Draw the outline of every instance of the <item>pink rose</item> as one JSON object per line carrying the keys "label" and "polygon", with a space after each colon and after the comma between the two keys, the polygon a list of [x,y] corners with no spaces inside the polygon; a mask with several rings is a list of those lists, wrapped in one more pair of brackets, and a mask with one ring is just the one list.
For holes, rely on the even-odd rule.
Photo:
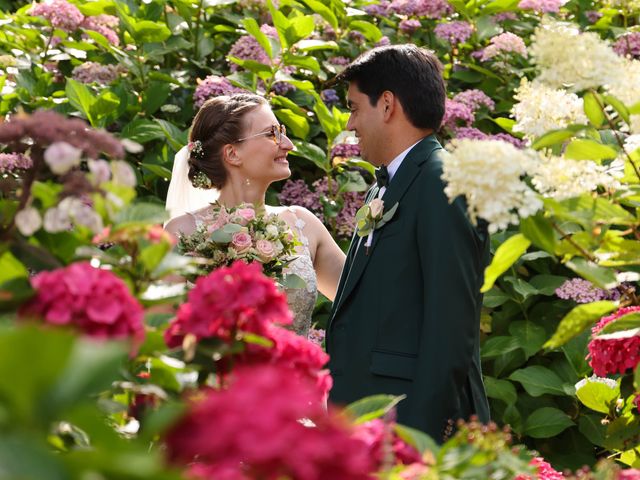
{"label": "pink rose", "polygon": [[226,225],[230,219],[228,213],[224,209],[219,212],[217,217],[213,223],[209,226],[208,226],[207,230],[210,234]]}
{"label": "pink rose", "polygon": [[275,255],[275,249],[273,245],[270,241],[266,240],[258,240],[256,243],[256,249],[261,260],[267,262],[273,259]]}
{"label": "pink rose", "polygon": [[248,223],[256,218],[255,210],[252,208],[239,208],[235,213],[234,222],[243,225],[247,225]]}
{"label": "pink rose", "polygon": [[232,235],[232,245],[237,252],[240,253],[244,252],[249,249],[252,245],[252,241],[251,237],[248,233],[242,232],[237,232]]}

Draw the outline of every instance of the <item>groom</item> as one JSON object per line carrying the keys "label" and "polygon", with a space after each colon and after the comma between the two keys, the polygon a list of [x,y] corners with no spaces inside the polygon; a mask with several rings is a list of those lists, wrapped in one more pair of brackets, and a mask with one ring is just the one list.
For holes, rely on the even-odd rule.
{"label": "groom", "polygon": [[338,76],[336,80],[348,82],[348,103],[351,113],[347,127],[358,136],[363,158],[378,167],[378,183],[369,192],[367,199],[382,198],[385,212],[398,205],[394,215],[385,225],[366,236],[354,235],[341,278],[328,326],[326,342],[334,384],[329,398],[336,403],[348,403],[372,394],[407,395],[398,407],[398,422],[426,432],[439,442],[451,433],[456,420],[477,414],[484,423],[489,420],[488,406],[481,375],[479,352],[479,321],[482,297],[479,291],[483,282],[483,271],[488,259],[488,235],[485,229],[475,227],[469,222],[462,197],[449,204],[441,178],[443,150],[434,135],[444,115],[446,93],[440,61],[430,52],[412,45],[397,45],[376,48],[360,56]]}

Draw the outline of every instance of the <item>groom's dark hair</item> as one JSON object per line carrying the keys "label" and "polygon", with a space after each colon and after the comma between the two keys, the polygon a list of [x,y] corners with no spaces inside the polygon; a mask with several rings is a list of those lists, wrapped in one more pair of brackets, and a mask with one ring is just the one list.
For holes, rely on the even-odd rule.
{"label": "groom's dark hair", "polygon": [[442,64],[432,51],[409,44],[378,47],[361,54],[337,76],[335,81],[354,82],[360,91],[367,95],[372,106],[376,105],[383,92],[390,91],[398,98],[408,119],[417,128],[429,128],[435,131],[439,129],[445,111],[446,89],[442,74]]}

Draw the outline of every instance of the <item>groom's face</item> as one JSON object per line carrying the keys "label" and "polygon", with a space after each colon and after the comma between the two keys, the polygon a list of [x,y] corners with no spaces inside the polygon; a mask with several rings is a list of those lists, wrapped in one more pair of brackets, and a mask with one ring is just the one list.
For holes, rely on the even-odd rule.
{"label": "groom's face", "polygon": [[383,162],[380,158],[380,145],[384,140],[385,136],[382,110],[381,106],[382,102],[379,100],[376,106],[372,106],[367,95],[361,92],[355,82],[350,82],[347,95],[347,104],[351,113],[346,128],[355,131],[355,135],[359,140],[360,149],[362,158],[375,165],[379,165]]}

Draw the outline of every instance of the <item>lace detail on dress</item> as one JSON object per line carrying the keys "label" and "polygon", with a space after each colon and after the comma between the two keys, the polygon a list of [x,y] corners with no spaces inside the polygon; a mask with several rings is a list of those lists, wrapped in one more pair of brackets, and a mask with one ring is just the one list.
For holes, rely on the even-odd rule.
{"label": "lace detail on dress", "polygon": [[[294,317],[292,328],[297,334],[307,337],[311,324],[311,319],[317,296],[317,280],[309,249],[309,241],[303,233],[305,222],[296,216],[295,226],[298,238],[302,244],[302,251],[287,267],[284,272],[299,275],[305,282],[305,287],[296,289],[286,289],[288,303]],[[295,212],[291,209],[288,210],[295,216]]]}

